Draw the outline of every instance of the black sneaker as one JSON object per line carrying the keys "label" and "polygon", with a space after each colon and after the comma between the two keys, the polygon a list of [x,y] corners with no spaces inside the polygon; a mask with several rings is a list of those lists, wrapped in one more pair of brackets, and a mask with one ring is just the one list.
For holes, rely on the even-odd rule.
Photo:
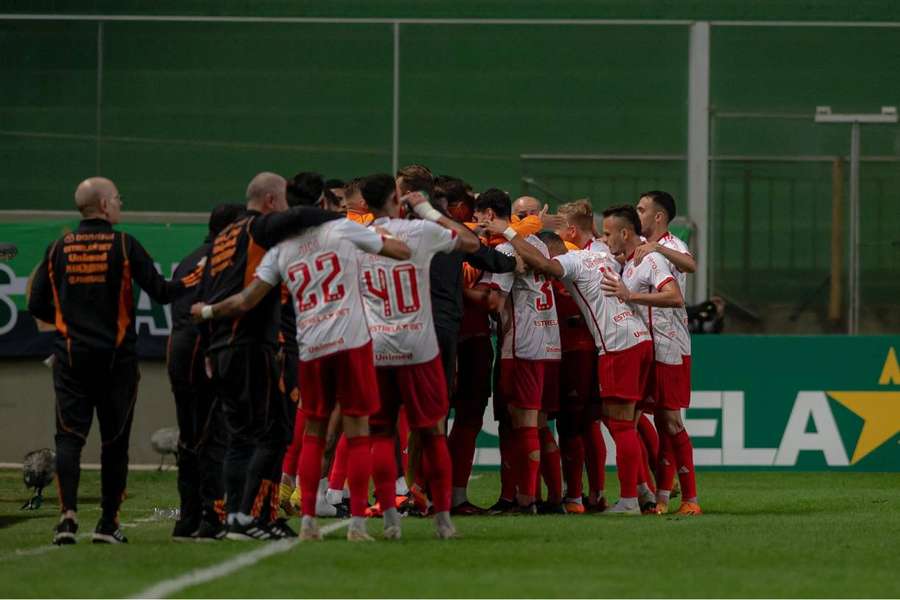
{"label": "black sneaker", "polygon": [[199,542],[224,540],[228,529],[217,518],[213,519],[204,519],[201,520],[199,527],[192,539]]}
{"label": "black sneaker", "polygon": [[350,518],[351,514],[350,510],[349,499],[343,499],[342,502],[334,505],[336,509],[336,513],[335,517],[341,519],[345,519]]}
{"label": "black sneaker", "polygon": [[501,498],[486,510],[489,515],[498,515],[507,514],[515,510],[518,506],[515,501]]}
{"label": "black sneaker", "polygon": [[539,502],[537,506],[537,513],[543,515],[564,515],[568,513],[562,503]]}
{"label": "black sneaker", "polygon": [[199,528],[199,517],[194,518],[180,519],[176,521],[175,525],[172,532],[172,537],[173,541],[192,541],[196,534]]}
{"label": "black sneaker", "polygon": [[76,543],[76,536],[78,525],[72,518],[65,518],[57,524],[53,539],[53,544],[58,545],[70,545]]}
{"label": "black sneaker", "polygon": [[520,505],[516,504],[515,508],[508,512],[511,514],[516,515],[534,516],[538,514],[537,502],[533,502],[527,505]]}
{"label": "black sneaker", "polygon": [[92,542],[96,544],[123,544],[129,542],[123,534],[117,522],[113,521],[108,521],[101,518],[96,527],[92,537]]}
{"label": "black sneaker", "polygon": [[487,513],[487,509],[482,508],[475,505],[468,501],[461,502],[462,503],[452,507],[449,513],[453,516],[479,516]]}
{"label": "black sneaker", "polygon": [[287,524],[287,520],[283,518],[279,518],[269,525],[269,530],[276,536],[281,539],[290,538],[297,538],[297,533]]}
{"label": "black sneaker", "polygon": [[279,539],[267,526],[254,519],[250,523],[243,525],[236,521],[228,525],[226,539],[240,541],[261,540],[266,541]]}

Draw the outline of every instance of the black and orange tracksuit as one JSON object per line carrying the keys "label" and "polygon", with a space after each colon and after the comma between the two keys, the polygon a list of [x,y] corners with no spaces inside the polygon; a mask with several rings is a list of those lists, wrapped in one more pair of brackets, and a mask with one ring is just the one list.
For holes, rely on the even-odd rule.
{"label": "black and orange tracksuit", "polygon": [[199,525],[198,519],[218,520],[217,505],[220,509],[224,491],[222,471],[225,447],[225,433],[223,429],[221,412],[217,408],[213,386],[205,371],[206,346],[191,318],[190,312],[212,240],[208,239],[197,248],[181,260],[173,275],[174,279],[184,279],[189,292],[174,301],[171,308],[172,328],[167,347],[167,370],[175,402],[177,423],[179,428],[178,477],[181,519]]}
{"label": "black and orange tracksuit", "polygon": [[32,315],[56,326],[54,377],[57,421],[56,443],[58,484],[62,510],[76,510],[81,450],[86,440],[95,409],[100,428],[102,507],[104,519],[115,520],[127,481],[128,447],[139,378],[136,346],[133,281],[159,304],[167,304],[186,289],[182,281],[167,281],[157,272],[152,259],[138,241],[126,233],[115,231],[109,222],[101,219],[84,219],[78,227],[49,246],[34,278],[28,307]]}
{"label": "black and orange tracksuit", "polygon": [[[280,289],[273,289],[257,306],[242,316],[232,320],[214,320],[204,324],[204,334],[209,340],[209,355],[212,361],[217,399],[221,405],[228,436],[224,470],[227,513],[233,514],[238,512],[263,519],[273,516],[277,507],[277,492],[281,458],[292,434],[292,416],[284,394],[279,390],[280,368],[277,357],[280,310]],[[209,252],[198,297],[210,305],[239,292],[251,282],[266,251],[285,238],[298,234],[305,227],[318,225],[342,216],[338,214],[307,207],[295,207],[283,212],[264,214],[251,210],[220,232]]]}

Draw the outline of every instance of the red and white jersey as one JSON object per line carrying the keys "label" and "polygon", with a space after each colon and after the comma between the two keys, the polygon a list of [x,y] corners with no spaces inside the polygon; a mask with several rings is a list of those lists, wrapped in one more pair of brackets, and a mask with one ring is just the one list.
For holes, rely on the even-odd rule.
{"label": "red and white jersey", "polygon": [[[686,243],[669,232],[668,232],[657,241],[659,245],[683,254],[692,255]],[[670,270],[677,280],[683,295],[686,294],[687,278],[687,274],[682,272],[675,267],[674,264],[667,260]]]}
{"label": "red and white jersey", "polygon": [[[651,336],[639,313],[633,306],[614,297],[606,297],[601,288],[601,281],[604,273],[617,274],[619,266],[607,248],[605,251],[581,250],[573,251],[554,257],[564,270],[561,280],[577,304],[594,338],[595,344],[600,353],[622,351],[649,340]],[[597,241],[592,247],[598,249],[607,247],[602,242]]]}
{"label": "red and white jersey", "polygon": [[[544,275],[530,271],[522,274],[510,273],[485,273],[481,281],[509,295],[500,316],[503,333],[503,342],[501,348],[501,358],[516,358],[528,360],[561,360],[561,346],[559,328],[552,283]],[[544,256],[549,258],[549,253],[545,244],[533,234],[524,239],[539,250]],[[510,256],[517,256],[512,244],[504,243],[497,246],[496,250]]]}
{"label": "red and white jersey", "polygon": [[434,359],[439,351],[434,327],[430,291],[430,264],[433,256],[440,252],[448,253],[454,250],[456,243],[456,233],[430,221],[385,218],[376,219],[371,225],[381,227],[408,245],[411,251],[411,258],[406,261],[397,261],[384,257],[369,255],[361,258],[360,286],[372,339],[376,366],[393,366],[425,363]]}
{"label": "red and white jersey", "polygon": [[[687,313],[684,307],[668,308],[640,306],[640,312],[653,338],[655,361],[667,364],[682,364],[684,356],[691,355]],[[668,262],[661,254],[654,252],[645,256],[639,265],[635,265],[633,256],[629,257],[622,274],[623,281],[630,291],[641,293],[654,293],[660,291],[666,285],[679,284]]]}
{"label": "red and white jersey", "polygon": [[365,323],[359,288],[359,260],[363,252],[380,252],[384,244],[380,235],[350,220],[340,219],[307,229],[299,235],[282,241],[267,252],[256,271],[256,277],[273,286],[285,282],[294,301],[299,359],[306,361],[362,346],[370,340],[367,328],[359,323]]}

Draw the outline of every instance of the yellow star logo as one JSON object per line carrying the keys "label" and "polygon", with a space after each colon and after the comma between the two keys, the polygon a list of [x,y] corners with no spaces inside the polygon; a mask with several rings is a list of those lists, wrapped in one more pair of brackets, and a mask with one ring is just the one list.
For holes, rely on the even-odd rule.
{"label": "yellow star logo", "polygon": [[[828,395],[863,419],[864,423],[850,463],[855,464],[900,432],[900,391],[880,391],[876,392],[850,391],[828,391]],[[879,381],[880,385],[900,385],[900,368],[894,348],[890,348]]]}

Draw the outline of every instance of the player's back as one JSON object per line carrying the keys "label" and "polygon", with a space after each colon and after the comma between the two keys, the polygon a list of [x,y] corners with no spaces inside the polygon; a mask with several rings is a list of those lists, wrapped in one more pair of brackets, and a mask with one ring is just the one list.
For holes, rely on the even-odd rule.
{"label": "player's back", "polygon": [[[533,271],[527,271],[520,274],[510,273],[492,275],[490,281],[509,294],[507,307],[502,313],[504,336],[501,351],[502,358],[518,358],[528,360],[558,360],[562,357],[558,321],[552,282],[545,276]],[[529,235],[525,240],[537,248],[545,257],[549,257],[549,252],[545,244],[534,235]],[[516,254],[511,244],[505,243],[498,246],[497,250],[511,256]]]}
{"label": "player's back", "polygon": [[378,218],[372,224],[382,228],[409,246],[412,257],[404,262],[367,254],[361,260],[360,287],[373,340],[376,366],[385,366],[423,363],[433,359],[438,353],[431,303],[430,278],[431,259],[436,253],[452,251],[455,246],[455,233],[429,221]]}
{"label": "player's back", "polygon": [[345,220],[336,220],[305,230],[302,234],[278,243],[278,267],[282,280],[287,286],[293,299],[300,360],[308,360],[362,346],[370,340],[360,296],[359,285],[359,261],[362,253],[351,240],[354,231]]}

